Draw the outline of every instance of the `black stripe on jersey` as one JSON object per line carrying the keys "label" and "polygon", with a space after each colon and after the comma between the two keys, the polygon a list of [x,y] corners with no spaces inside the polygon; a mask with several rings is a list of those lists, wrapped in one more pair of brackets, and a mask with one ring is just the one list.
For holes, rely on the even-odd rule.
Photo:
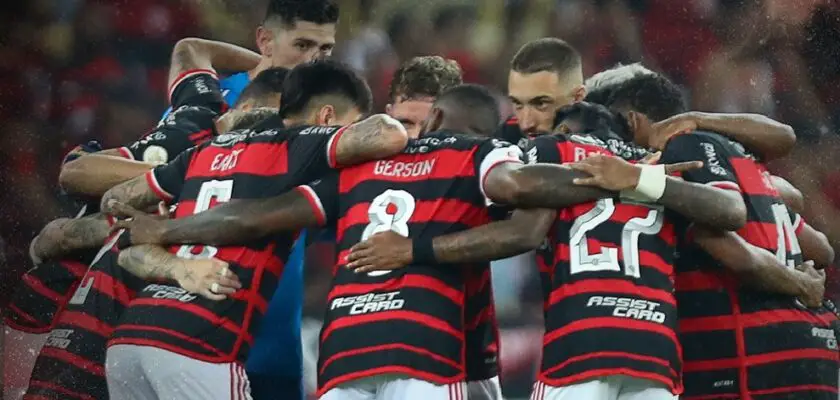
{"label": "black stripe on jersey", "polygon": [[749,389],[753,399],[768,399],[763,395],[771,395],[781,396],[775,398],[798,399],[836,399],[838,395],[838,366],[836,360],[829,360],[809,357],[806,351],[801,357],[787,361],[748,366],[747,377],[749,384]]}
{"label": "black stripe on jersey", "polygon": [[[229,362],[238,357],[244,357],[244,354],[237,354],[232,356],[211,345],[211,341],[218,340],[212,337],[194,338],[183,334],[177,331],[163,327],[143,325],[121,325],[115,332],[113,338],[108,342],[108,346],[125,344],[156,347],[192,358],[209,362]],[[249,348],[246,344],[241,347],[241,352],[246,353]],[[224,331],[222,328],[216,331]]]}
{"label": "black stripe on jersey", "polygon": [[682,332],[679,336],[683,351],[683,358],[686,364],[686,368],[689,368],[688,363],[693,362],[711,361],[712,362],[722,359],[737,357],[738,351],[735,332],[731,330],[709,330],[698,332]]}
{"label": "black stripe on jersey", "polygon": [[[463,354],[463,345],[460,339],[446,333],[426,327],[417,323],[400,319],[389,319],[384,312],[370,315],[386,317],[381,320],[364,324],[353,325],[336,330],[328,336],[321,343],[319,362],[319,392],[323,393],[340,382],[338,378],[353,379],[356,374],[360,375],[378,369],[386,369],[390,372],[394,372],[395,368],[404,368],[413,375],[424,377],[431,382],[440,383],[450,383],[464,379],[464,372],[461,366],[461,360],[452,360],[440,354]],[[348,343],[353,343],[354,350],[346,351]],[[393,332],[401,332],[400,338],[394,338]],[[426,371],[434,371],[433,375]]]}
{"label": "black stripe on jersey", "polygon": [[100,400],[108,398],[107,383],[104,377],[99,377],[79,375],[66,371],[49,381],[30,380],[29,386],[23,400]]}
{"label": "black stripe on jersey", "polygon": [[[216,180],[234,180],[233,191],[231,195],[232,199],[251,198],[261,198],[275,196],[285,193],[290,188],[296,186],[297,182],[300,178],[293,175],[285,174],[269,176],[260,176],[244,173],[235,173],[222,178],[213,176],[203,177],[191,177],[185,180],[181,189],[181,193],[199,193],[201,187],[204,183]],[[177,212],[176,217],[190,215],[193,209],[185,207],[179,212]],[[195,199],[185,198],[180,198],[179,202],[195,204]]]}
{"label": "black stripe on jersey", "polygon": [[[197,339],[209,334],[232,344],[237,340],[238,335],[244,333],[246,337],[248,332],[243,332],[242,322],[250,305],[247,301],[243,300],[228,299],[220,301],[216,304],[206,304],[212,301],[201,298],[198,294],[190,294],[177,287],[161,285],[150,285],[149,292],[145,292],[133,300],[129,308],[125,313],[124,322],[129,320],[132,325],[151,325],[150,329],[156,327],[174,329],[187,336]],[[229,315],[237,318],[221,317]],[[162,296],[173,296],[167,298]]]}
{"label": "black stripe on jersey", "polygon": [[[376,179],[374,174],[374,179],[363,181],[350,188],[346,188],[341,184],[340,194],[349,198],[372,198],[371,194],[383,192],[383,187],[389,186],[397,187],[410,193],[418,201],[458,200],[480,207],[485,207],[485,203],[480,194],[476,176],[458,176],[409,182],[391,182],[386,179]],[[359,203],[341,202],[338,211],[338,215],[345,215],[349,211],[348,207],[357,207]]]}
{"label": "black stripe on jersey", "polygon": [[711,370],[697,371],[686,371],[690,366],[686,363],[686,369],[683,376],[684,391],[680,399],[712,400],[713,399],[730,399],[734,400],[742,398],[739,394],[739,389],[741,385],[738,368],[724,368]]}
{"label": "black stripe on jersey", "polygon": [[[14,329],[34,334],[47,333],[55,323],[55,318],[59,311],[64,308],[81,277],[85,273],[86,265],[79,261],[71,260],[66,260],[38,265],[24,275],[16,289],[8,308],[9,312],[5,322]],[[81,259],[88,256],[85,254],[77,258]]]}
{"label": "black stripe on jersey", "polygon": [[694,318],[713,317],[721,315],[731,314],[732,311],[729,293],[725,290],[717,290],[687,291],[679,290],[675,293],[679,310],[680,321]]}
{"label": "black stripe on jersey", "polygon": [[[94,333],[88,332],[83,329],[67,327],[57,327],[53,332],[37,358],[30,381],[30,387],[27,394],[48,396],[59,388],[69,397],[57,397],[61,398],[82,398],[86,395],[93,399],[102,399],[107,398],[107,387],[104,370],[106,338]],[[73,332],[66,336],[62,335],[58,336],[64,328],[68,328]]]}

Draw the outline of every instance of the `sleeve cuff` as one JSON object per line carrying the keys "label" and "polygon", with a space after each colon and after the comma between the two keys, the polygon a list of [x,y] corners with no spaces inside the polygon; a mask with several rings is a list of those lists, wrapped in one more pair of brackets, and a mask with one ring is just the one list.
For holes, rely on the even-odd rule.
{"label": "sleeve cuff", "polygon": [[171,202],[174,198],[174,196],[162,188],[157,179],[154,173],[154,170],[146,172],[146,179],[149,186],[158,197],[162,200],[167,202]]}
{"label": "sleeve cuff", "polygon": [[347,126],[341,128],[334,134],[330,138],[327,144],[327,157],[328,165],[332,168],[338,168],[339,166],[337,160],[337,146],[341,136],[347,128]]}
{"label": "sleeve cuff", "polygon": [[323,205],[315,191],[311,187],[307,185],[302,185],[295,188],[298,191],[304,196],[309,203],[312,209],[316,216],[317,222],[319,226],[324,226],[326,223],[326,214]]}
{"label": "sleeve cuff", "polygon": [[480,178],[480,189],[482,194],[485,198],[487,206],[494,203],[487,197],[485,189],[486,180],[492,170],[497,167],[503,164],[510,163],[521,165],[524,164],[521,159],[509,158],[505,158],[503,159],[499,159],[488,165],[482,172],[483,172]]}
{"label": "sleeve cuff", "polygon": [[121,156],[127,159],[131,160],[135,160],[134,154],[130,152],[128,148],[123,146],[118,148],[117,149]]}
{"label": "sleeve cuff", "polygon": [[170,104],[172,104],[172,97],[175,91],[182,82],[187,79],[193,76],[201,74],[207,74],[218,80],[218,76],[216,72],[212,70],[204,69],[195,69],[182,72],[178,77],[174,80],[169,88],[167,97],[169,100]]}
{"label": "sleeve cuff", "polygon": [[796,236],[800,235],[802,231],[807,224],[801,216],[801,215],[797,213],[794,218],[793,225],[794,232]]}

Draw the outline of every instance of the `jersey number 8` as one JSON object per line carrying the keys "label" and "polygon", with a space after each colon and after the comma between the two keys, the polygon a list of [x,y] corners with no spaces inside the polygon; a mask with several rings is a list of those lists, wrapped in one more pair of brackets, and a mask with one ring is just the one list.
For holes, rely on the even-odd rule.
{"label": "jersey number 8", "polygon": [[[214,201],[218,203],[226,202],[231,199],[233,188],[233,180],[225,180],[223,181],[214,180],[203,183],[201,186],[194,207],[193,214],[197,214],[210,208]],[[178,249],[177,256],[190,259],[197,258],[201,259],[214,257],[218,250],[216,247],[203,245],[183,245]]]}
{"label": "jersey number 8", "polygon": [[[408,237],[409,233],[408,222],[415,210],[416,202],[413,196],[409,193],[403,190],[395,190],[389,189],[376,197],[370,204],[368,209],[369,223],[365,228],[361,237],[362,242],[374,234],[390,230],[402,236]],[[391,271],[372,271],[367,274],[372,277],[384,275]]]}
{"label": "jersey number 8", "polygon": [[[598,201],[592,209],[576,218],[570,231],[570,275],[582,272],[609,271],[621,271],[617,248],[601,246],[600,251],[596,253],[590,253],[587,233],[608,220],[616,210],[614,199],[603,199]],[[639,234],[654,235],[659,233],[663,225],[663,213],[656,209],[651,209],[645,218],[640,217],[632,218],[624,224],[621,235],[621,248],[625,271],[625,275],[636,278],[640,278]]]}

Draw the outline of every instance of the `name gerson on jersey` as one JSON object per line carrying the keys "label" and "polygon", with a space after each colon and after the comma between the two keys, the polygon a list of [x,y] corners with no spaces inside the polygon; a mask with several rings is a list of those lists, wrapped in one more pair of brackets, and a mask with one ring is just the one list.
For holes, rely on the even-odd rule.
{"label": "name gerson on jersey", "polygon": [[[496,338],[488,262],[467,266],[443,266],[413,265],[394,271],[356,274],[341,267],[351,246],[378,232],[391,230],[405,236],[436,236],[476,227],[491,220],[483,190],[483,178],[494,166],[507,162],[521,163],[521,150],[504,142],[487,138],[474,138],[447,132],[437,132],[409,142],[403,153],[386,160],[375,161],[344,169],[310,185],[299,187],[300,191],[307,196],[323,223],[335,227],[338,241],[338,253],[324,326],[321,332],[318,371],[319,396],[343,382],[383,373],[404,374],[438,384],[454,384],[468,377],[495,374]],[[475,293],[480,300],[472,304],[465,297]]]}
{"label": "name gerson on jersey", "polygon": [[[755,291],[745,288],[713,258],[690,242],[680,243],[677,267],[676,286],[680,317],[679,331],[684,350],[685,399],[728,398],[837,398],[838,356],[836,340],[832,327],[836,322],[836,315],[825,308],[807,309],[794,298]],[[745,153],[743,147],[717,134],[706,132],[675,136],[664,149],[661,162],[668,163],[695,160],[704,160],[704,168],[682,173],[685,180],[735,191],[741,194],[747,207],[747,225],[736,232],[748,242],[776,254],[782,264],[792,268],[803,261],[797,235],[804,223],[801,218],[786,207],[770,181],[766,169]]]}
{"label": "name gerson on jersey", "polygon": [[[109,240],[94,260],[92,255],[70,288],[65,292],[58,291],[57,286],[50,289],[59,293],[65,293],[61,307],[46,343],[39,355],[30,382],[28,395],[52,398],[84,398],[88,396],[99,399],[107,396],[104,368],[106,344],[125,308],[138,290],[142,289],[145,282],[126,272],[117,263],[118,251]],[[157,128],[140,140],[120,150],[128,158],[155,163],[166,163],[197,143],[211,138],[214,134],[214,119],[225,107],[220,95],[216,75],[213,71],[198,70],[187,72],[177,79],[170,90],[171,103],[177,109],[160,123]]]}
{"label": "name gerson on jersey", "polygon": [[[109,345],[126,344],[155,347],[196,359],[214,363],[243,362],[253,341],[253,334],[273,295],[295,238],[295,234],[281,234],[244,246],[217,247],[205,246],[174,246],[169,250],[183,257],[215,257],[230,263],[230,270],[238,276],[244,287],[224,301],[213,301],[187,293],[172,282],[159,282],[147,285],[138,291],[116,329]],[[276,196],[300,184],[316,179],[334,167],[337,140],[344,130],[339,127],[310,127],[282,128],[282,118],[276,115],[251,129],[226,133],[205,144],[186,151],[170,164],[158,167],[147,174],[147,180],[162,200],[178,203],[175,218],[197,213],[232,199],[257,198]]]}
{"label": "name gerson on jersey", "polygon": [[[611,198],[560,209],[546,247],[538,251],[545,306],[545,330],[542,362],[537,379],[546,385],[559,387],[609,375],[626,375],[660,382],[675,394],[682,392],[681,377],[680,345],[676,335],[677,315],[672,280],[676,241],[675,227],[660,206],[621,202]],[[612,154],[604,143],[563,136],[548,135],[533,139],[525,153],[529,161],[560,164],[578,161],[594,154]]]}

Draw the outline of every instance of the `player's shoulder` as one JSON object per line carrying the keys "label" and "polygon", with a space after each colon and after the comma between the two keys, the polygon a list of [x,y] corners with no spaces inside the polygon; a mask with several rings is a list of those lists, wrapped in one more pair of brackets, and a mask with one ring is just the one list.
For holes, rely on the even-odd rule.
{"label": "player's shoulder", "polygon": [[282,120],[279,116],[272,116],[248,129],[239,129],[219,134],[206,144],[209,146],[216,147],[231,147],[241,143],[254,143],[275,141],[279,139],[285,139],[288,135],[288,129],[283,127]]}
{"label": "player's shoulder", "polygon": [[748,154],[744,146],[738,142],[730,139],[728,137],[713,131],[698,130],[691,133],[678,135],[671,139],[666,146],[666,150],[670,147],[675,147],[678,149],[682,146],[700,146],[705,152],[722,152],[728,156],[737,156],[746,157]]}
{"label": "player's shoulder", "polygon": [[409,153],[425,152],[435,150],[448,149],[460,151],[472,151],[481,148],[488,149],[510,147],[514,145],[506,141],[493,137],[482,136],[465,134],[452,131],[441,130],[425,134],[420,138],[410,140],[404,152]]}

